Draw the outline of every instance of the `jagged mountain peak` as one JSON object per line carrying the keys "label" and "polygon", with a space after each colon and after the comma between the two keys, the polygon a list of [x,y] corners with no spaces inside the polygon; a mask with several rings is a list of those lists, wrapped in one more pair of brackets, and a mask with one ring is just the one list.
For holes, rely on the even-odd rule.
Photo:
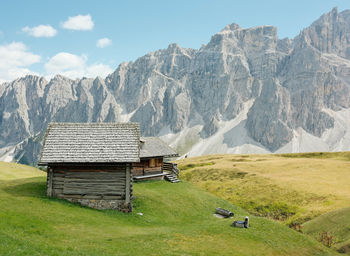
{"label": "jagged mountain peak", "polygon": [[338,7],[334,7],[332,10],[327,13],[324,14],[319,18],[315,21],[313,22],[311,26],[316,25],[314,24],[329,23],[331,21],[336,21],[336,20],[338,16]]}
{"label": "jagged mountain peak", "polygon": [[62,81],[66,82],[70,82],[74,81],[74,80],[63,75],[59,74],[56,75],[52,78],[51,78],[50,82],[54,82],[56,83]]}
{"label": "jagged mountain peak", "polygon": [[29,74],[31,75],[26,75],[22,77],[18,78],[10,83],[27,83],[29,84],[34,83],[32,84],[38,83],[43,84],[47,84],[47,80],[43,77],[37,75],[33,75]]}
{"label": "jagged mountain peak", "polygon": [[277,28],[269,25],[252,27],[250,28],[242,28],[235,24],[231,24],[221,31],[212,36],[210,42],[206,46],[201,48],[201,50],[204,50],[224,52],[236,54],[242,51],[247,52],[255,52],[274,51],[276,47],[278,39],[277,34]]}
{"label": "jagged mountain peak", "polygon": [[104,84],[105,82],[105,81],[102,77],[98,76],[94,79],[94,83]]}
{"label": "jagged mountain peak", "polygon": [[90,122],[140,122],[142,135],[161,136],[182,154],[186,153],[190,155],[221,153],[254,153],[350,150],[350,62],[348,58],[350,51],[350,11],[339,12],[335,9],[321,17],[294,39],[277,39],[277,28],[268,25],[249,28],[242,28],[234,23],[226,26],[223,30],[212,36],[211,41],[198,50],[183,48],[177,44],[170,44],[167,48],[151,52],[131,62],[121,63],[115,71],[104,79],[98,77],[94,79],[85,78],[74,80],[58,75],[48,81],[34,76],[25,78],[26,83],[10,83],[0,87],[0,155],[14,155],[13,150],[26,150],[36,157],[34,144],[39,143],[40,139],[31,140],[31,147],[28,138],[42,135],[49,121]]}
{"label": "jagged mountain peak", "polygon": [[176,43],[171,43],[170,45],[169,43],[167,50],[173,51],[177,49],[183,49]]}
{"label": "jagged mountain peak", "polygon": [[233,24],[229,24],[224,27],[225,28],[220,31],[221,32],[230,31],[234,31],[242,28],[237,24],[235,23],[231,23]]}
{"label": "jagged mountain peak", "polygon": [[247,28],[243,28],[238,25],[239,24],[233,23],[232,24],[225,26],[226,27],[216,34],[228,34],[232,33],[236,35],[243,34],[252,33],[267,34],[265,35],[269,34],[274,36],[277,35],[277,28],[273,26],[269,25],[256,26]]}
{"label": "jagged mountain peak", "polygon": [[297,45],[303,47],[308,46],[312,47],[318,51],[324,53],[335,54],[343,58],[350,59],[350,14],[349,10],[338,13],[338,9],[335,7],[329,12],[323,15],[317,20],[311,24],[312,25],[305,29],[296,38]]}

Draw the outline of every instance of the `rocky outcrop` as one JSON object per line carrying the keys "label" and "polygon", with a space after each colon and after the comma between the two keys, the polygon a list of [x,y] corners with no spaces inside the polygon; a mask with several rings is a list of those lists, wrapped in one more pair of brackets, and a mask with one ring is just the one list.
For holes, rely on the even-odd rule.
{"label": "rocky outcrop", "polygon": [[[16,157],[25,156],[26,162],[32,156],[33,164],[39,147],[35,145],[50,121],[78,122],[106,122],[127,121],[140,122],[143,136],[162,136],[176,147],[186,149],[185,153],[199,141],[204,142],[211,138],[221,138],[218,134],[224,133],[218,153],[230,152],[229,147],[243,142],[243,138],[249,137],[246,142],[267,152],[275,152],[293,140],[298,129],[322,140],[323,134],[335,126],[335,119],[330,113],[350,108],[350,10],[339,13],[336,8],[332,11],[322,16],[309,27],[305,29],[294,39],[278,39],[276,27],[264,26],[245,29],[236,24],[229,25],[213,36],[209,42],[198,50],[183,48],[176,44],[172,44],[166,49],[153,52],[139,58],[135,62],[123,63],[111,74],[106,78],[72,80],[58,75],[49,81],[35,76],[28,76],[0,85],[0,148],[16,147]],[[226,131],[241,131],[244,135],[231,133]],[[228,138],[228,134],[242,139]],[[245,147],[242,143],[240,150],[244,153]],[[249,101],[250,110],[245,109]],[[225,145],[225,141],[235,141]],[[22,154],[26,149],[30,153]],[[255,149],[249,148],[248,153]]]}
{"label": "rocky outcrop", "polygon": [[[338,13],[336,8],[324,15],[310,26],[302,31],[289,45],[293,45],[292,51],[284,50],[288,53],[278,62],[277,71],[272,77],[274,82],[264,84],[262,92],[256,101],[248,115],[247,126],[249,133],[255,140],[260,142],[267,148],[273,152],[292,139],[292,131],[300,127],[309,133],[319,137],[327,130],[334,126],[334,119],[322,110],[325,109],[340,110],[344,108],[350,108],[350,82],[349,78],[350,58],[346,54],[349,43],[350,32],[349,28],[350,12],[346,11]],[[272,87],[277,89],[271,91]]]}

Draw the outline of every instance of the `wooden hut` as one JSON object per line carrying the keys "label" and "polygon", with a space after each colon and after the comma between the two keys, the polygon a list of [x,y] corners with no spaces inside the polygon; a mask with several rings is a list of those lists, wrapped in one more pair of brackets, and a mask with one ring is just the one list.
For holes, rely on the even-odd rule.
{"label": "wooden hut", "polygon": [[132,163],[136,163],[140,161],[139,154],[139,148],[140,138],[139,125],[134,123],[50,123],[47,129],[39,162],[40,166],[47,166],[47,196],[52,197],[61,198],[87,206],[99,209],[116,209],[121,211],[130,212],[132,209],[132,178],[131,169]]}
{"label": "wooden hut", "polygon": [[140,163],[132,163],[132,171],[134,180],[139,180],[162,179],[168,173],[164,170],[169,170],[168,165],[173,165],[164,162],[164,158],[178,157],[178,154],[162,140],[156,137],[142,137],[140,140]]}

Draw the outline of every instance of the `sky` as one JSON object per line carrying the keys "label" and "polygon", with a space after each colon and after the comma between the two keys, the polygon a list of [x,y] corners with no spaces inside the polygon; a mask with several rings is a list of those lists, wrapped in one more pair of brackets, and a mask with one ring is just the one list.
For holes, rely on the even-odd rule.
{"label": "sky", "polygon": [[98,1],[86,0],[62,0],[58,1],[40,0],[2,0],[0,11],[0,82],[10,81],[28,74],[44,75],[48,80],[58,73],[73,78],[105,76],[113,72],[121,62],[133,61],[149,52],[165,48],[172,43],[178,43],[181,47],[198,49],[204,44],[208,43],[212,35],[218,32],[228,24],[236,23],[245,28],[263,25],[272,25],[277,27],[279,38],[292,38],[323,14],[330,11],[334,7],[338,7],[339,12],[350,8],[350,0],[244,0],[178,0],[174,1],[156,0],[138,1],[134,0],[122,1],[102,0]]}

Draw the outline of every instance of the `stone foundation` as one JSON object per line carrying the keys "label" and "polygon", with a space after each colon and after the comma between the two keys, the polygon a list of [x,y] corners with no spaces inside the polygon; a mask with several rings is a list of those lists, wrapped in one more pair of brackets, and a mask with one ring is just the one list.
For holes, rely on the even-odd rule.
{"label": "stone foundation", "polygon": [[73,198],[75,199],[65,199],[73,203],[77,203],[81,205],[100,210],[103,210],[110,209],[128,213],[128,212],[132,212],[132,204],[130,203],[125,203],[125,201],[115,200],[111,200],[95,199],[97,200],[91,199],[77,199]]}

